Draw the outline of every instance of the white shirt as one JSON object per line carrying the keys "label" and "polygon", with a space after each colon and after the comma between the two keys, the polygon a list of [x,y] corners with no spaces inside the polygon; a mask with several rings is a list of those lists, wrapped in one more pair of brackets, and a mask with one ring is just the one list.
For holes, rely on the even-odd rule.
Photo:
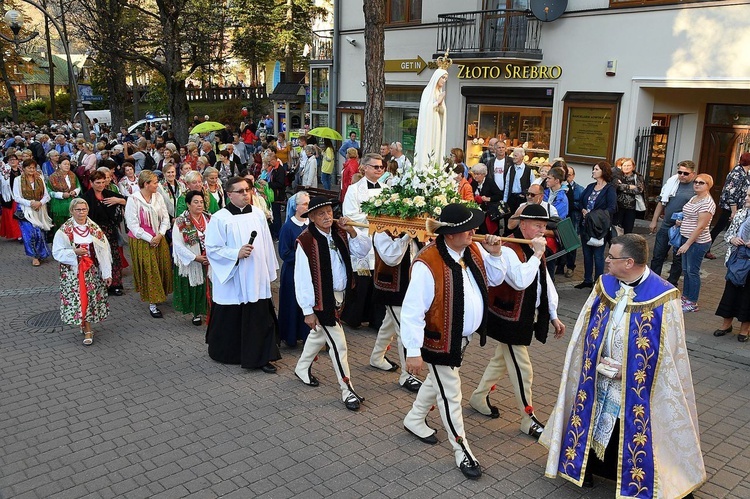
{"label": "white shirt", "polygon": [[[402,342],[407,351],[407,357],[416,357],[421,356],[421,349],[424,340],[425,316],[432,306],[435,295],[435,280],[428,266],[419,260],[412,264],[410,281],[402,307],[401,314],[401,336]],[[480,327],[484,310],[480,289],[468,267],[463,270],[464,309],[463,326],[462,336],[468,337]],[[489,254],[481,245],[477,245],[483,258],[488,281],[491,286],[498,286],[505,277],[507,265],[502,256],[512,251],[504,249],[499,257]],[[457,263],[462,256],[448,247],[449,254]],[[443,304],[434,304],[439,307]]]}
{"label": "white shirt", "polygon": [[[505,276],[505,280],[512,288],[520,291],[529,287],[540,272],[540,259],[533,255],[525,262],[521,263],[515,252],[509,249],[504,249],[502,254],[507,266],[508,271]],[[550,277],[548,272],[546,272],[548,307],[551,321],[557,319],[558,294]],[[541,290],[541,283],[537,280],[535,308],[540,306]]]}
{"label": "white shirt", "polygon": [[492,168],[494,173],[494,179],[496,184],[500,190],[504,190],[504,176],[507,163],[507,158],[499,159],[495,158]]}
{"label": "white shirt", "polygon": [[[342,206],[342,214],[353,221],[363,223],[367,223],[367,216],[361,209],[361,203],[370,199],[378,195],[382,192],[382,186],[379,188],[368,189],[368,179],[364,177],[357,182],[348,187]],[[370,250],[368,255],[356,258],[352,257],[352,265],[354,270],[366,269],[374,270],[374,251]],[[355,228],[359,234],[369,235],[368,229],[364,228]]]}
{"label": "white shirt", "polygon": [[[295,256],[294,278],[296,299],[305,316],[314,313],[315,299],[312,276],[310,271],[309,260],[301,245],[297,245]],[[341,251],[329,250],[334,291],[344,291],[347,283],[346,267],[342,259]],[[349,236],[349,250],[352,258],[364,258],[371,250],[372,245],[369,237],[359,233],[354,239]],[[330,248],[333,239],[331,233],[326,233],[319,231],[327,237]]]}
{"label": "white shirt", "polygon": [[[210,262],[213,302],[224,305],[243,304],[271,298],[271,282],[277,278],[278,264],[272,238],[264,215],[261,210],[253,208],[251,212],[233,216],[226,207],[213,214],[207,227],[205,236],[206,254]],[[254,249],[248,257],[238,260],[239,248],[248,243],[253,230],[257,233],[253,245]]]}
{"label": "white shirt", "polygon": [[395,239],[384,232],[377,232],[373,237],[373,245],[376,251],[385,264],[391,267],[395,267],[401,264],[404,257],[409,253],[409,260],[410,262],[419,250],[415,240],[407,234]]}

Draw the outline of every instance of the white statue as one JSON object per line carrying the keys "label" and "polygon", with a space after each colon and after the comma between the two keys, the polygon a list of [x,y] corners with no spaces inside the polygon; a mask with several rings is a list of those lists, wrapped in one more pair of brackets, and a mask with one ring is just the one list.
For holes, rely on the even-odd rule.
{"label": "white statue", "polygon": [[452,64],[446,53],[445,57],[438,57],[438,66],[422,93],[420,103],[415,145],[415,153],[414,164],[416,168],[423,168],[434,162],[442,165],[446,149],[446,129],[447,117],[445,101],[446,84],[448,77],[447,68]]}

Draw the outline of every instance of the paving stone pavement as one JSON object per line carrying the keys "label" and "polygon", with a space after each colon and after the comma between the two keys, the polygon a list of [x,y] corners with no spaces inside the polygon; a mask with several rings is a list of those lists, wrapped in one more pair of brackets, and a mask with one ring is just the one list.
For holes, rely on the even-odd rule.
{"label": "paving stone pavement", "polygon": [[[58,308],[56,263],[32,268],[19,243],[0,241],[0,461],[0,498],[174,498],[251,497],[360,498],[504,497],[605,498],[614,495],[614,482],[598,481],[594,489],[582,490],[562,480],[543,477],[546,449],[518,430],[519,421],[508,379],[502,380],[493,396],[502,416],[494,420],[481,416],[465,404],[467,436],[486,473],[479,481],[466,481],[456,467],[437,411],[428,418],[438,430],[439,445],[427,447],[402,429],[402,420],[414,396],[397,386],[397,375],[372,369],[367,364],[375,335],[371,329],[347,330],[353,383],[367,399],[359,413],[352,413],[343,408],[329,359],[322,354],[314,369],[322,384],[318,389],[304,386],[292,374],[300,350],[283,349],[278,374],[270,375],[215,363],[207,357],[203,328],[192,327],[189,316],[180,316],[165,304],[163,320],[153,320],[132,289],[132,277],[126,276],[126,295],[110,298],[111,316],[96,328],[95,345],[85,348],[75,330],[38,315]],[[750,389],[750,344],[738,343],[733,335],[715,339],[711,333],[720,323],[713,314],[725,284],[722,260],[704,261],[700,310],[685,317],[708,481],[695,495],[701,498],[750,498]],[[538,417],[546,419],[555,400],[567,339],[551,340],[545,346],[535,342],[530,349],[535,369],[534,392]],[[571,287],[581,280],[581,264],[573,279],[558,278],[561,319],[572,328],[588,293]],[[474,341],[467,351],[462,376],[466,398],[478,381],[492,353],[492,339],[484,349]],[[723,253],[723,245],[716,245],[715,254]]]}

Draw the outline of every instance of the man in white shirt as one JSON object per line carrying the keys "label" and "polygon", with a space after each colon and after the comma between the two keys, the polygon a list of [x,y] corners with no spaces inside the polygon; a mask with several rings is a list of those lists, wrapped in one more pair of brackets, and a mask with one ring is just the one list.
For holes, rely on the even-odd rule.
{"label": "man in white shirt", "polygon": [[229,199],[228,205],[213,215],[207,227],[205,236],[206,254],[210,263],[212,290],[212,305],[206,339],[209,356],[214,360],[228,364],[240,364],[242,368],[259,369],[269,374],[276,372],[276,368],[271,362],[281,358],[277,344],[276,331],[271,299],[271,282],[277,278],[278,263],[265,215],[251,204],[251,187],[245,178],[234,177],[228,180],[225,190]]}
{"label": "man in white shirt", "polygon": [[403,154],[403,148],[401,142],[394,142],[390,144],[390,153],[392,157],[391,159],[396,161],[398,165],[398,173],[401,175],[407,170],[412,168],[412,165],[408,158]]}
{"label": "man in white shirt", "polygon": [[506,144],[502,141],[497,141],[494,149],[495,153],[495,157],[491,163],[487,165],[493,172],[495,182],[499,189],[504,192],[505,186],[505,172],[510,163],[510,162],[506,157]]}
{"label": "man in white shirt", "polygon": [[531,388],[533,372],[527,347],[535,336],[542,343],[546,342],[549,324],[553,325],[556,338],[562,338],[566,327],[557,317],[558,295],[548,274],[543,256],[546,245],[544,234],[549,217],[546,210],[538,204],[529,204],[520,215],[520,230],[513,235],[532,240],[531,246],[508,242],[502,254],[508,271],[502,284],[489,289],[488,335],[499,342],[478,386],[470,398],[470,405],[479,412],[493,418],[499,417],[499,410],[491,404],[489,399],[492,388],[505,373],[509,374],[521,417],[521,431],[538,439],[545,427],[534,415]]}
{"label": "man in white shirt", "polygon": [[312,363],[320,350],[327,342],[331,359],[342,391],[342,399],[347,409],[357,411],[364,399],[355,392],[350,380],[346,338],[338,317],[348,292],[354,286],[350,255],[360,258],[365,257],[371,249],[370,237],[358,233],[349,225],[347,217],[340,217],[334,229],[333,206],[337,201],[318,196],[310,200],[307,211],[300,216],[310,219],[310,223],[297,239],[294,276],[297,303],[303,312],[305,322],[311,329],[295,369],[295,375],[306,385],[317,387],[320,383],[311,373]]}
{"label": "man in white shirt", "polygon": [[458,204],[449,204],[442,210],[437,239],[422,250],[412,263],[411,278],[401,310],[401,338],[406,351],[407,372],[415,376],[419,375],[425,361],[429,371],[404,422],[405,429],[427,444],[437,444],[436,431],[427,425],[426,418],[433,405],[437,405],[454,454],[456,464],[467,478],[476,479],[482,475],[481,467],[469,447],[463,425],[461,383],[459,372],[464,352],[475,331],[481,335],[480,345],[485,343],[487,299],[487,286],[501,284],[507,268],[498,236],[486,235],[481,246],[473,242],[472,238],[484,219],[484,212]]}

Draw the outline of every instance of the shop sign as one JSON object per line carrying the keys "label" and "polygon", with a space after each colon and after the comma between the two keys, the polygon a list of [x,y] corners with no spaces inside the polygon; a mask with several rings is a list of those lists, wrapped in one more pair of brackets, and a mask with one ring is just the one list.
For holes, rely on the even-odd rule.
{"label": "shop sign", "polygon": [[412,72],[418,75],[428,67],[428,63],[418,55],[416,59],[406,59],[384,60],[384,72]]}
{"label": "shop sign", "polygon": [[560,78],[562,74],[562,66],[527,66],[508,64],[503,66],[489,65],[470,66],[458,64],[459,71],[458,76],[459,79],[548,79],[552,80]]}

